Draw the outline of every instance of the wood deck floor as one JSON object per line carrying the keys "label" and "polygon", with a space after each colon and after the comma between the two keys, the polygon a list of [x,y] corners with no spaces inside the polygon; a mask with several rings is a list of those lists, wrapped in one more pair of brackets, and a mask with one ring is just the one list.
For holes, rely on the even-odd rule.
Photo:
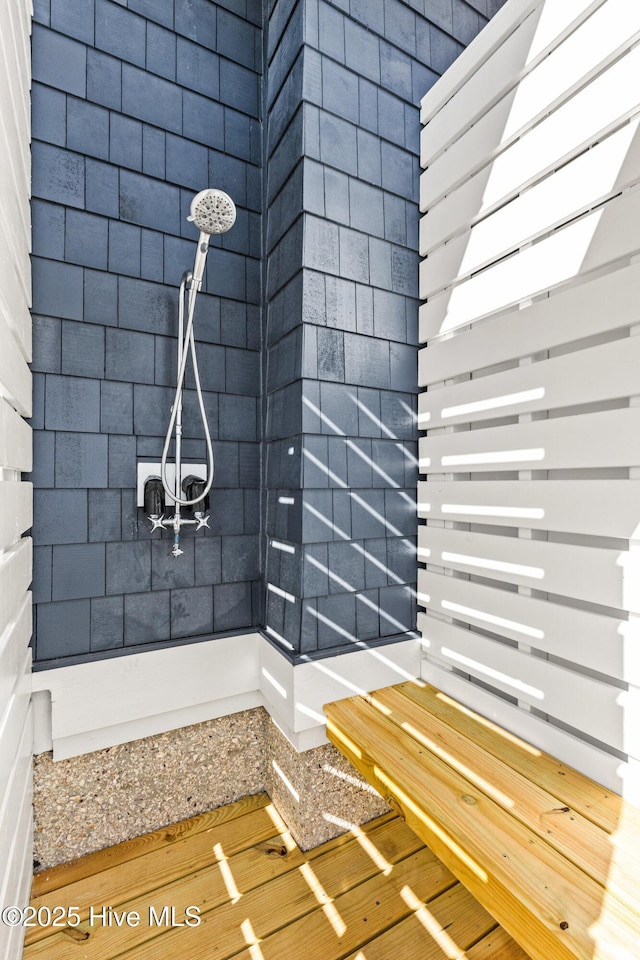
{"label": "wood deck floor", "polygon": [[[176,956],[197,960],[373,960],[527,960],[526,955],[465,890],[399,817],[389,814],[306,853],[300,851],[266,795],[257,795],[37,875],[34,879],[32,903],[44,925],[48,917],[47,909],[76,907],[82,919],[79,925],[60,929],[45,925],[28,928],[23,960],[175,960]],[[200,925],[171,926],[193,922],[199,915]]]}

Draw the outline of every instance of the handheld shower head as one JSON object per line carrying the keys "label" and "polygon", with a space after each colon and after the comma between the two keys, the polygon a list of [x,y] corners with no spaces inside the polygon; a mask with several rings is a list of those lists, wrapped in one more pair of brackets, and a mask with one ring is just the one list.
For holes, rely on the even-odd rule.
{"label": "handheld shower head", "polygon": [[236,207],[230,197],[223,191],[216,189],[205,189],[197,194],[193,199],[190,206],[190,215],[187,219],[195,224],[200,231],[192,278],[195,288],[199,289],[203,277],[210,236],[222,234],[228,231],[234,224],[236,217]]}
{"label": "handheld shower head", "polygon": [[201,232],[210,236],[225,233],[233,226],[236,218],[236,208],[231,198],[223,191],[216,189],[206,189],[201,191],[193,198],[190,208],[190,215],[187,219],[195,224]]}

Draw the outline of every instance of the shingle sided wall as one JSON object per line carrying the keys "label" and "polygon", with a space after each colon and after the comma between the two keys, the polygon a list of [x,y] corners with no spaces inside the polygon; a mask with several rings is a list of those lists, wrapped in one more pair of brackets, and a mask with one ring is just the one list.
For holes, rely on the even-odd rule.
{"label": "shingle sided wall", "polygon": [[404,637],[415,628],[416,528],[416,447],[419,99],[485,23],[486,3],[335,0],[278,1],[269,5],[267,52],[266,305],[266,630],[269,637],[296,659]]}
{"label": "shingle sided wall", "polygon": [[[417,219],[419,99],[497,8],[497,0],[339,0],[277,0],[184,0],[36,0],[33,39],[33,198],[34,426],[36,660],[46,663],[266,624],[272,637],[296,656],[402,635],[414,627]],[[134,502],[136,460],[159,460],[173,393],[178,282],[193,262],[196,233],[186,219],[193,194],[209,184],[227,191],[238,205],[238,221],[229,233],[211,243],[206,286],[196,311],[200,366],[216,455],[211,534],[185,534],[181,560],[170,558],[168,536],[151,535]],[[193,389],[186,391],[186,458],[206,460]]]}
{"label": "shingle sided wall", "polygon": [[[259,623],[260,353],[260,224],[261,190],[260,84],[262,64],[261,3],[200,0],[36,0],[33,34],[33,291],[35,399],[35,541],[36,658],[43,661],[243,628]],[[175,386],[177,289],[183,271],[192,268],[197,232],[186,220],[192,195],[210,184],[228,192],[239,207],[235,228],[212,243],[207,266],[207,291],[198,301],[199,364],[217,460],[211,535],[183,533],[184,555],[176,562],[169,554],[169,533],[153,535],[135,505],[136,460],[159,460]],[[207,460],[193,389],[186,391],[184,458]]]}

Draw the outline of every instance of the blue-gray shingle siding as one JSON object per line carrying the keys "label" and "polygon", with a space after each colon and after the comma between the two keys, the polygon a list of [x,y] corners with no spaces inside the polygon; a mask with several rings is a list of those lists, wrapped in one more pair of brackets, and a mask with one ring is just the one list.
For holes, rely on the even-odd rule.
{"label": "blue-gray shingle siding", "polygon": [[[35,0],[33,38],[33,239],[35,520],[34,597],[38,607],[34,659],[42,664],[259,626],[285,638],[294,657],[317,655],[405,635],[414,626],[416,409],[418,100],[503,0],[379,0],[241,0]],[[136,460],[159,460],[173,394],[178,283],[192,262],[197,234],[186,220],[193,193],[209,184],[230,192],[239,209],[235,230],[212,241],[196,317],[202,386],[216,451],[216,480],[211,496],[211,533],[185,532],[183,558],[172,560],[167,536],[152,535],[135,502]],[[184,455],[200,461],[206,457],[191,373],[186,381]],[[290,598],[266,589],[269,582]]]}

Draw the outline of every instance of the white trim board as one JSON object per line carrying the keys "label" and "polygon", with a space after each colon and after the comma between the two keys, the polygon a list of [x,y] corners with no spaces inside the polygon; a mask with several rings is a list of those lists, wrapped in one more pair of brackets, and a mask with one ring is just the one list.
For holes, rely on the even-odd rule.
{"label": "white trim board", "polygon": [[258,633],[253,633],[36,672],[33,678],[36,753],[53,749],[54,760],[61,760],[262,705],[298,752],[326,743],[323,704],[349,695],[390,685],[420,675],[421,646],[417,638],[293,666]]}

